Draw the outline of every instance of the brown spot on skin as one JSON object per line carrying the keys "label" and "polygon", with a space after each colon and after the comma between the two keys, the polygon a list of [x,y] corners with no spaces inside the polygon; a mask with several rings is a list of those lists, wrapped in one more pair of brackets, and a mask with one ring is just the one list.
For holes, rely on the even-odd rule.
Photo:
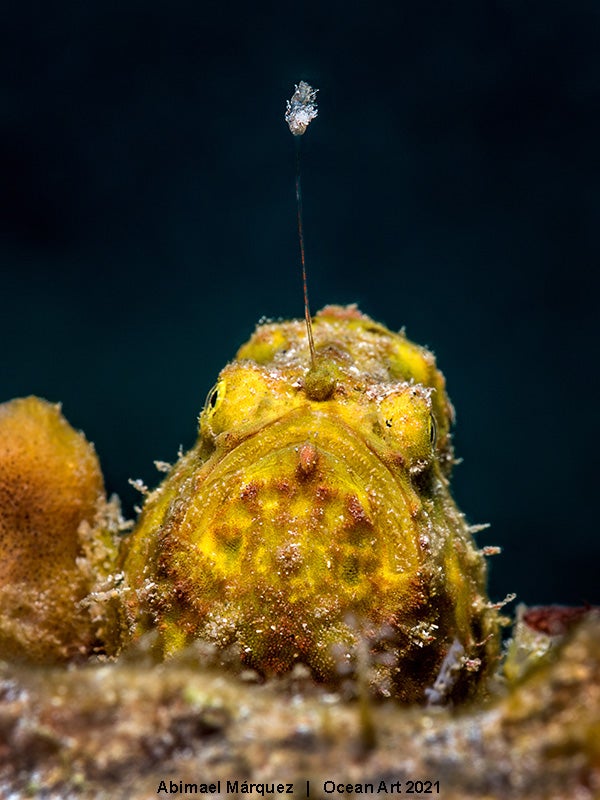
{"label": "brown spot on skin", "polygon": [[419,503],[415,502],[411,502],[409,506],[409,512],[412,520],[417,520],[422,513],[422,507]]}
{"label": "brown spot on skin", "polygon": [[315,496],[319,501],[324,502],[330,499],[334,494],[333,490],[327,485],[322,484],[317,487],[315,492]]}
{"label": "brown spot on skin", "polygon": [[245,502],[249,503],[255,500],[258,494],[260,487],[257,481],[251,481],[243,487],[240,493],[240,499]]}
{"label": "brown spot on skin", "polygon": [[289,481],[285,478],[277,481],[275,485],[278,492],[284,495],[289,496],[293,495],[293,487]]}
{"label": "brown spot on skin", "polygon": [[365,512],[364,509],[356,495],[350,495],[347,499],[346,503],[347,509],[351,516],[354,523],[364,525],[371,527],[374,525]]}
{"label": "brown spot on skin", "polygon": [[242,534],[237,528],[231,525],[222,525],[215,532],[215,538],[220,547],[225,550],[231,552],[236,552],[240,547],[242,540]]}
{"label": "brown spot on skin", "polygon": [[399,453],[395,451],[390,451],[385,458],[386,461],[390,466],[395,467],[402,469],[405,468],[406,464],[405,458]]}
{"label": "brown spot on skin", "polygon": [[298,543],[290,542],[278,549],[276,556],[277,561],[283,574],[288,576],[298,572],[302,566],[303,560]]}
{"label": "brown spot on skin", "polygon": [[180,581],[175,581],[172,585],[172,591],[173,597],[180,601],[186,601],[188,594],[188,588],[184,582]]}
{"label": "brown spot on skin", "polygon": [[319,460],[319,456],[316,447],[310,443],[305,443],[300,448],[298,452],[299,461],[297,471],[299,480],[311,478],[315,474]]}
{"label": "brown spot on skin", "polygon": [[351,495],[346,498],[346,507],[349,517],[346,521],[343,527],[348,541],[357,546],[363,545],[366,537],[371,537],[373,530],[373,523],[364,510],[357,496]]}
{"label": "brown spot on skin", "polygon": [[314,529],[318,527],[322,520],[325,514],[325,503],[317,499],[313,501],[309,519],[309,523]]}
{"label": "brown spot on skin", "polygon": [[425,574],[420,572],[411,578],[410,582],[412,587],[412,590],[410,594],[411,606],[414,612],[415,611],[428,605],[431,592],[431,578]]}

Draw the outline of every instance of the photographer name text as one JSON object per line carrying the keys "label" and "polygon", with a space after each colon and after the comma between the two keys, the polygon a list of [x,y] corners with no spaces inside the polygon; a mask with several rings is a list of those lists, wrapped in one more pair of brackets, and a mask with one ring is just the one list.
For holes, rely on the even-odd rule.
{"label": "photographer name text", "polygon": [[355,794],[360,795],[440,795],[440,782],[436,780],[381,780],[377,782],[352,783],[333,780],[327,780],[312,786],[309,780],[300,783],[288,782],[254,782],[235,780],[218,780],[211,782],[201,782],[195,783],[169,779],[160,781],[157,790],[157,795],[176,795],[180,797],[200,795],[211,795],[237,797],[244,795],[253,795],[263,797],[269,797],[277,795],[294,795],[305,798],[324,798],[330,796]]}

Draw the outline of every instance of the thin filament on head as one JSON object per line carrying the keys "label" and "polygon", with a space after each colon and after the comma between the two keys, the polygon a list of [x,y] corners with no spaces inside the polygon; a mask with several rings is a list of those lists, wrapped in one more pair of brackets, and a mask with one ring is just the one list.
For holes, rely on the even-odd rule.
{"label": "thin filament on head", "polygon": [[305,250],[303,228],[302,196],[301,187],[301,137],[305,132],[309,124],[318,114],[316,99],[317,90],[313,89],[308,83],[301,81],[296,87],[291,99],[287,101],[285,119],[292,133],[296,139],[296,181],[297,219],[301,261],[305,316],[311,361],[311,368],[314,369],[316,362],[315,348],[308,297]]}

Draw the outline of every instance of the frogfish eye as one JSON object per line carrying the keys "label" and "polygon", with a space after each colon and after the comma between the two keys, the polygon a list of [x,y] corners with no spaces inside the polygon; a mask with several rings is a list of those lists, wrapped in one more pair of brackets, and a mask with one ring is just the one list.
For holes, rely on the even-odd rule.
{"label": "frogfish eye", "polygon": [[429,435],[430,441],[432,448],[435,448],[437,437],[437,424],[435,418],[433,414],[431,414],[429,420]]}
{"label": "frogfish eye", "polygon": [[204,433],[211,435],[215,433],[214,428],[215,416],[218,412],[224,398],[225,392],[225,381],[221,378],[211,389],[208,394],[202,411],[200,415],[200,426]]}
{"label": "frogfish eye", "polygon": [[219,384],[216,384],[209,392],[205,404],[205,409],[214,409],[217,403],[219,396]]}

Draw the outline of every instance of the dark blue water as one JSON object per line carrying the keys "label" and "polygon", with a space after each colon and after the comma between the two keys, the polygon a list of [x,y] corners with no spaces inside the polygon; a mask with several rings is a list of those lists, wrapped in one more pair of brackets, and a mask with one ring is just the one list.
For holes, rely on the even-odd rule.
{"label": "dark blue water", "polygon": [[596,521],[598,442],[598,328],[600,77],[600,14],[596,3],[517,2],[434,4],[350,3],[241,6],[190,2],[90,2],[14,4],[2,26],[0,57],[0,337],[2,343],[1,398],[34,393],[62,402],[67,417],[96,443],[110,490],[120,493],[128,510],[136,499],[127,477],[156,482],[152,459],[171,460],[194,440],[197,415],[215,378],[260,317],[303,315],[295,214],[293,141],[283,120],[284,102],[301,77],[319,87],[320,114],[303,140],[303,189],[307,259],[313,309],[330,302],[358,302],[364,311],[435,350],[457,410],[456,453],[465,458],[455,475],[455,494],[471,522],[492,522],[492,530],[479,535],[482,544],[502,544],[506,553],[493,561],[492,590],[496,598],[514,590],[524,602],[600,602],[597,574],[600,544]]}

